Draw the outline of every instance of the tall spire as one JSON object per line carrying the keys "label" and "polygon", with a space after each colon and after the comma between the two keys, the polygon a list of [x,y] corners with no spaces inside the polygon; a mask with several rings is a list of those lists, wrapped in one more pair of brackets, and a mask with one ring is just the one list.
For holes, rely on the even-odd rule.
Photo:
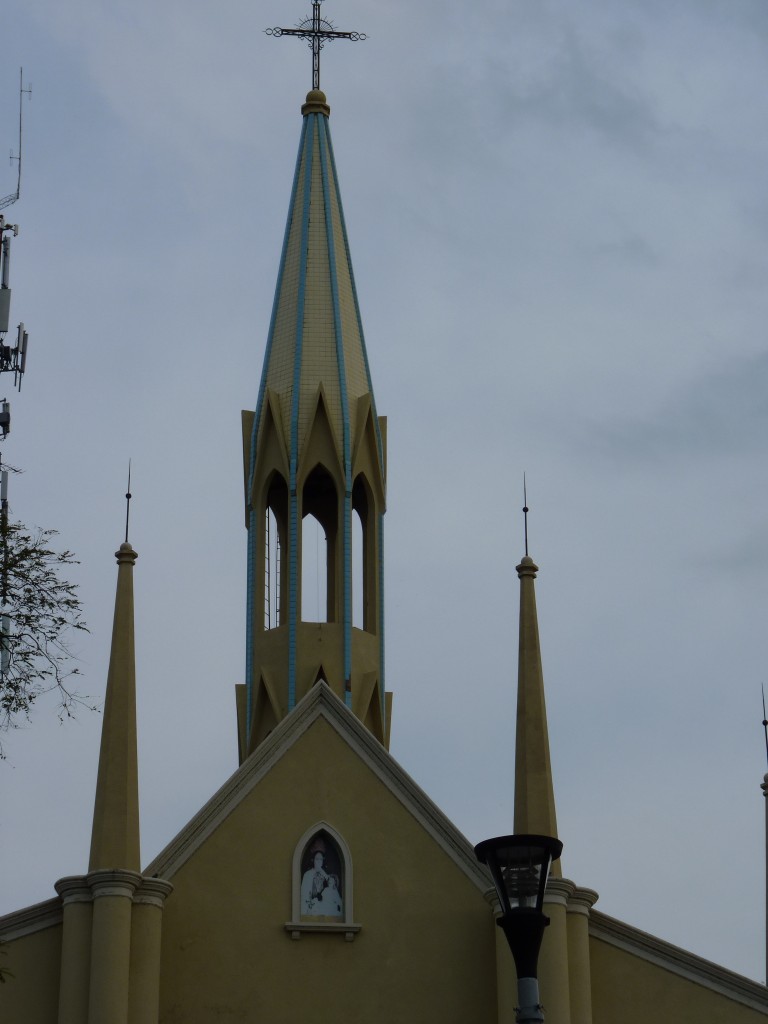
{"label": "tall spire", "polygon": [[[527,553],[516,568],[520,582],[519,652],[516,739],[514,828],[515,833],[541,834],[557,837],[556,815],[549,746],[544,687],[534,582],[539,568]],[[552,873],[560,877],[561,871],[558,860],[553,866]],[[525,510],[527,528],[527,502]]]}
{"label": "tall spire", "polygon": [[118,574],[111,650],[104,711],[89,866],[89,871],[118,869],[139,872],[140,864],[134,634],[133,581],[133,567],[137,554],[126,540],[116,553]]}
{"label": "tall spire", "polygon": [[[303,125],[256,410],[243,416],[246,523],[248,530],[248,586],[246,690],[239,704],[241,757],[247,756],[321,677],[385,745],[388,740],[389,705],[383,679],[383,515],[385,507],[385,422],[377,416],[328,121],[330,110],[323,92],[313,88],[302,107]],[[320,545],[316,556],[303,537],[303,525],[313,517]],[[308,566],[322,567],[311,587],[320,607],[308,607]],[[359,543],[353,555],[353,533],[358,526]]]}

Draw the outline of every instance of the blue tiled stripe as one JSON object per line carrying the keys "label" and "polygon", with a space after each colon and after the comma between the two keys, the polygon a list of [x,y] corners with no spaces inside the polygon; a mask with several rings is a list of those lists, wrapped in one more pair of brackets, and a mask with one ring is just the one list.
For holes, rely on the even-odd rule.
{"label": "blue tiled stripe", "polygon": [[301,241],[295,346],[294,351],[294,370],[290,427],[289,512],[289,575],[288,644],[288,711],[296,705],[296,652],[298,609],[298,536],[299,518],[297,488],[298,442],[298,427],[306,286],[312,167],[314,152],[314,134],[321,114],[309,114],[305,119],[304,191],[302,208]]}
{"label": "blue tiled stripe", "polygon": [[383,443],[377,414],[368,358],[353,269],[343,209],[330,134],[330,128],[326,121],[326,130],[328,137],[330,160],[333,172],[337,204],[344,243],[346,257],[354,300],[355,311],[365,368],[368,387],[371,397],[373,418],[382,469],[384,468]]}
{"label": "blue tiled stripe", "polygon": [[[303,122],[291,193],[289,210],[284,236],[265,353],[252,431],[249,456],[247,502],[251,501],[257,444],[269,365],[274,338],[274,332],[282,286],[295,202],[298,186],[301,162],[307,128],[307,117]],[[262,540],[261,531],[263,527],[250,507],[247,547],[247,578],[246,669],[245,674],[247,698],[246,721],[246,736],[248,742],[253,702],[254,621],[257,605],[255,590],[256,582],[255,577],[258,545]]]}
{"label": "blue tiled stripe", "polygon": [[[348,687],[351,680],[351,632],[352,624],[351,591],[351,549],[352,545],[351,528],[351,510],[352,492],[350,427],[343,334],[339,295],[329,177],[329,171],[334,168],[327,119],[323,117],[319,122],[320,128],[319,134],[326,231],[333,312],[342,419],[343,457],[345,480],[345,489],[343,511],[343,606],[342,610],[344,661],[345,700],[349,708],[352,703],[351,691]],[[336,182],[336,198],[338,203],[338,187]]]}

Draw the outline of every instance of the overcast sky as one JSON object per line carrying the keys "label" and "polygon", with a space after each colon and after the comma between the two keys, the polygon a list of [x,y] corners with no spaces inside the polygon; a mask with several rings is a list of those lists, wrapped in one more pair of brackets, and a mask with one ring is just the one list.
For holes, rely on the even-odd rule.
{"label": "overcast sky", "polygon": [[[764,802],[759,787],[766,767],[760,701],[768,643],[768,346],[768,7],[763,0],[478,0],[474,1],[328,0],[323,11],[340,28],[367,32],[366,43],[337,42],[323,50],[322,72],[378,408],[390,420],[386,543],[387,687],[395,693],[391,752],[472,842],[512,830],[518,584],[514,568],[522,552],[522,475],[528,473],[531,553],[541,568],[537,591],[564,875],[601,893],[599,909],[760,981],[764,970]],[[237,767],[234,684],[243,680],[245,568],[240,410],[255,406],[310,64],[304,43],[264,36],[266,26],[296,24],[310,3],[179,0],[5,0],[0,78],[0,143],[16,147],[19,65],[29,80],[21,200],[7,212],[22,228],[13,248],[11,322],[26,322],[31,346],[23,391],[12,397],[13,428],[1,455],[26,471],[11,482],[12,513],[26,522],[54,528],[82,561],[76,572],[91,634],[77,639],[84,694],[104,696],[128,457],[132,458],[143,861],[148,862]],[[101,717],[90,713],[59,727],[52,703],[41,701],[29,726],[2,739],[8,758],[0,767],[0,913],[48,898],[58,877],[86,871]],[[0,194],[15,187],[14,167],[0,165]]]}

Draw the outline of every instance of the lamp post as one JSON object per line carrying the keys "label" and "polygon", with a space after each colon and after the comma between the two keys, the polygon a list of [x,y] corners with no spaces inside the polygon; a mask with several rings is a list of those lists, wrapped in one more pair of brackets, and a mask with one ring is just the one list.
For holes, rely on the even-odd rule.
{"label": "lamp post", "polygon": [[499,899],[502,913],[496,924],[503,929],[515,961],[518,981],[518,1006],[516,1010],[516,1024],[537,1024],[545,1019],[539,999],[537,972],[538,957],[545,927],[550,923],[542,909],[547,879],[552,862],[560,857],[563,843],[550,836],[517,834],[484,840],[475,847],[475,853],[479,861],[489,867]]}

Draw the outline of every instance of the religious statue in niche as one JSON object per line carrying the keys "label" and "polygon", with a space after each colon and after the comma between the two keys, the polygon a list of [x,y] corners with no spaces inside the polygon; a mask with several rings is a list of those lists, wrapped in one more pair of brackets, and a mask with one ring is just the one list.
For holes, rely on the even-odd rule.
{"label": "religious statue in niche", "polygon": [[301,867],[302,871],[300,893],[300,912],[302,917],[339,918],[343,917],[343,881],[340,855],[333,842],[326,833],[321,831],[309,841],[302,857]]}

